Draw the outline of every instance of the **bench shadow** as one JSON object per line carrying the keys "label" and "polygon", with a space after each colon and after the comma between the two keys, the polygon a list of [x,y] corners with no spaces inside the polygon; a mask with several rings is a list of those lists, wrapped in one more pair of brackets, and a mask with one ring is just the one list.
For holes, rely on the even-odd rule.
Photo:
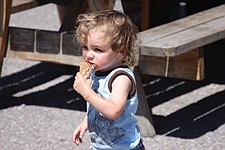
{"label": "bench shadow", "polygon": [[[5,109],[23,104],[28,105],[33,105],[51,107],[74,110],[86,111],[86,103],[79,94],[74,91],[72,87],[75,74],[79,68],[66,65],[62,65],[43,62],[36,65],[16,73],[0,78],[0,109]],[[153,114],[153,120],[156,131],[156,134],[190,139],[199,137],[207,133],[215,130],[225,123],[225,100],[224,102],[225,95],[225,91],[220,91],[202,99],[197,102],[184,107],[166,116],[162,116]],[[225,71],[224,67],[225,65],[224,54],[225,41],[210,44],[205,47],[206,75],[205,79],[201,81],[194,81],[153,76],[148,76],[150,81],[149,83],[143,83],[150,109],[151,108],[161,105],[166,102],[168,102],[172,99],[183,95],[200,88],[213,84],[221,85],[225,84]],[[66,76],[68,77],[65,81],[54,84],[45,89],[38,86],[59,78],[62,76]],[[15,96],[15,93],[28,90],[28,93],[23,95]],[[41,89],[35,90],[35,87],[39,87]],[[218,46],[220,48],[213,49]]]}
{"label": "bench shadow", "polygon": [[[74,80],[74,76],[78,68],[70,66],[43,62],[36,65],[9,76],[3,77],[0,80],[0,109],[3,109],[23,104],[30,105],[35,105],[60,108],[76,110],[85,111],[86,107],[85,101],[81,97],[81,96],[74,91],[72,87]],[[43,89],[44,85],[42,85],[58,79],[63,76],[69,76],[62,82],[58,82],[52,85],[45,89]],[[26,91],[25,94],[17,94],[22,91]]]}
{"label": "bench shadow", "polygon": [[[225,90],[221,89],[216,92],[201,99],[170,114],[166,116],[162,115],[158,115],[153,113],[153,120],[156,131],[157,134],[175,137],[184,138],[190,139],[197,138],[207,133],[215,130],[225,123],[225,116],[224,118],[225,110]],[[225,48],[225,41],[223,40],[209,45],[204,47],[205,63],[205,79],[200,81],[194,81],[178,79],[165,78],[154,76],[149,76],[149,82],[144,84],[145,86],[145,91],[150,108],[152,109],[157,106],[159,106],[176,98],[183,95],[208,86],[218,85],[225,85],[225,68],[224,70],[225,62],[224,58],[225,56],[224,50]],[[192,97],[187,97],[187,101],[192,100]],[[204,91],[209,93],[212,91]],[[210,90],[216,90],[215,88]],[[170,107],[176,107],[171,105]]]}

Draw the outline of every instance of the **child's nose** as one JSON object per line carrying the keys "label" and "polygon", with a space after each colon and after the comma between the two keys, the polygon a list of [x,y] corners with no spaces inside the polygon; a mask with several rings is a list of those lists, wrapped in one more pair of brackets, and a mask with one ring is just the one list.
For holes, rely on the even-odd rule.
{"label": "child's nose", "polygon": [[88,50],[86,54],[86,55],[87,60],[91,60],[95,57],[94,56],[91,50]]}

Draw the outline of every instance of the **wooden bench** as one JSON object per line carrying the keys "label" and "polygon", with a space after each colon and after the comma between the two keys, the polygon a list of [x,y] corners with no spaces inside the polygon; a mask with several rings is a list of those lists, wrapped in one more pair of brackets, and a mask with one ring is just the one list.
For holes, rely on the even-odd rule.
{"label": "wooden bench", "polygon": [[[221,5],[221,6],[213,8],[173,22],[144,31],[139,33],[142,42],[141,53],[138,67],[135,67],[134,72],[137,78],[139,100],[139,107],[138,111],[139,125],[142,131],[143,136],[148,136],[153,137],[155,133],[151,116],[151,112],[148,105],[142,85],[140,74],[157,75],[163,76],[199,80],[204,78],[204,57],[201,49],[197,48],[218,40],[225,38],[225,5]],[[10,57],[24,59],[54,62],[71,65],[78,66],[81,59],[81,54],[79,50],[79,46],[73,42],[73,33],[66,32],[48,31],[32,29],[16,28],[11,27],[9,30],[9,42],[10,44],[8,48],[6,57]]]}
{"label": "wooden bench", "polygon": [[204,55],[201,47],[208,44],[221,39],[225,39],[225,4],[190,16],[150,29],[139,33],[142,43],[141,53],[139,66],[141,73],[145,74],[158,75],[162,76],[180,78],[196,80],[200,80],[204,78]]}

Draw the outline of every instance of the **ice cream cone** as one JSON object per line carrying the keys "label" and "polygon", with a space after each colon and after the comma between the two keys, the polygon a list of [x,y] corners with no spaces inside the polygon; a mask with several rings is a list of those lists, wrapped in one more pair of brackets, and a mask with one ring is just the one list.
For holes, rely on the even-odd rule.
{"label": "ice cream cone", "polygon": [[80,68],[79,72],[81,73],[83,77],[88,78],[90,78],[91,73],[92,69],[92,65],[90,63],[83,61],[81,62],[80,63]]}

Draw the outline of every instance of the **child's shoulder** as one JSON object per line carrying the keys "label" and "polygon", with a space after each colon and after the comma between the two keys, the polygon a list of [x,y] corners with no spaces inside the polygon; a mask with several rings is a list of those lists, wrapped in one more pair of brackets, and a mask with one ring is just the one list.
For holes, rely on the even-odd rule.
{"label": "child's shoulder", "polygon": [[109,77],[112,82],[115,78],[116,78],[121,75],[124,75],[128,77],[132,82],[135,81],[135,78],[133,73],[131,69],[127,67],[119,67],[115,69],[109,74],[108,78]]}
{"label": "child's shoulder", "polygon": [[131,69],[127,67],[120,67],[116,68],[109,74],[113,75],[118,74],[116,75],[128,74],[132,76],[133,78],[134,75]]}

